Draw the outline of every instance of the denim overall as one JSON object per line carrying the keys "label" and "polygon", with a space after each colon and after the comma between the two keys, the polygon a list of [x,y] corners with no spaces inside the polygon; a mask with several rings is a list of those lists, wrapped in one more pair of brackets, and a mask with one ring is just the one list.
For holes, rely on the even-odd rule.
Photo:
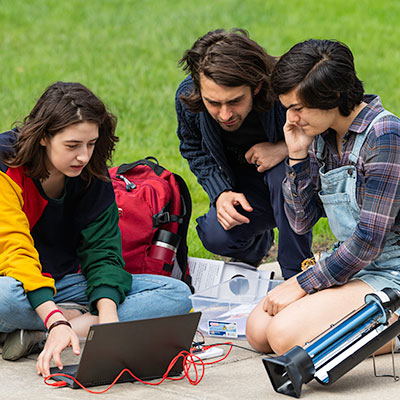
{"label": "denim overall", "polygon": [[[325,154],[324,150],[325,142],[321,136],[317,136],[317,151],[316,156],[322,163],[319,173],[321,184],[321,189],[319,193],[332,232],[339,241],[334,245],[333,252],[345,241],[351,237],[360,219],[360,210],[356,197],[356,190],[357,170],[355,166],[365,139],[376,121],[384,116],[393,115],[386,110],[377,115],[364,132],[357,135],[352,152],[349,157],[351,165],[344,166],[325,172]],[[387,236],[384,248],[380,256],[352,277],[352,279],[360,279],[369,285],[373,290],[378,291],[386,287],[393,287],[400,290],[400,233],[390,232]],[[327,253],[321,257],[325,258],[331,254]],[[400,307],[395,313],[400,315]]]}

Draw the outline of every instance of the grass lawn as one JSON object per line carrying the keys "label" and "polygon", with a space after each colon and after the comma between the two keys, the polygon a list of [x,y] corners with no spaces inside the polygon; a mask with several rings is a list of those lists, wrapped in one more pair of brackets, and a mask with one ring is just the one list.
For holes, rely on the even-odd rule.
{"label": "grass lawn", "polygon": [[[195,230],[195,218],[208,210],[208,198],[179,154],[174,105],[174,92],[185,74],[177,68],[177,61],[199,36],[217,28],[243,27],[272,55],[280,55],[297,42],[310,38],[338,39],[348,44],[354,53],[358,74],[364,82],[367,92],[381,95],[385,107],[398,114],[400,110],[400,54],[398,42],[400,35],[400,2],[396,0],[375,1],[365,0],[205,0],[201,1],[179,0],[26,0],[16,1],[0,0],[1,47],[0,80],[0,118],[2,131],[9,129],[15,120],[21,120],[30,110],[39,96],[48,85],[58,80],[82,82],[100,96],[119,119],[117,132],[121,139],[115,154],[115,164],[132,161],[150,155],[156,156],[162,164],[185,177],[191,191],[193,200],[193,215],[189,235],[190,256],[210,257],[198,239]],[[332,239],[326,220],[320,220],[314,229],[315,248],[323,247]]]}

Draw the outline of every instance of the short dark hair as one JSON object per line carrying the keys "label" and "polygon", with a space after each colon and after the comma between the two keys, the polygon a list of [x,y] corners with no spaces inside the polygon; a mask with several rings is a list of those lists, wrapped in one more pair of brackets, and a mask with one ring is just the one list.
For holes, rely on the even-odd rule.
{"label": "short dark hair", "polygon": [[254,98],[253,108],[260,111],[266,111],[271,108],[273,101],[273,94],[270,88],[270,76],[272,69],[276,62],[276,58],[267,54],[263,48],[250,38],[248,32],[242,29],[235,28],[228,32],[223,29],[219,29],[209,32],[195,42],[191,49],[187,50],[177,64],[186,72],[191,74],[194,85],[193,91],[189,94],[179,96],[192,112],[199,112],[205,110],[200,91],[200,72],[219,85],[231,87],[246,85],[254,91],[261,82],[261,89]]}
{"label": "short dark hair", "polygon": [[49,175],[45,161],[46,149],[40,145],[41,138],[51,138],[63,129],[71,125],[86,122],[92,122],[99,126],[99,137],[97,141],[91,158],[81,175],[83,179],[89,182],[93,176],[105,181],[109,180],[107,173],[107,164],[111,159],[115,144],[119,139],[114,135],[117,121],[116,117],[108,111],[102,101],[97,97],[86,87],[79,83],[57,82],[46,89],[28,116],[26,116],[21,124],[17,124],[16,129],[18,137],[14,151],[3,156],[4,163],[11,167],[26,165],[30,176],[35,179],[46,179]]}
{"label": "short dark hair", "polygon": [[363,83],[358,79],[355,70],[353,54],[347,46],[339,41],[310,39],[295,45],[279,59],[272,73],[271,80],[271,88],[277,96],[287,93],[298,87],[298,95],[303,105],[310,108],[329,109],[338,107],[341,115],[348,116],[357,104],[361,104],[364,94]]}

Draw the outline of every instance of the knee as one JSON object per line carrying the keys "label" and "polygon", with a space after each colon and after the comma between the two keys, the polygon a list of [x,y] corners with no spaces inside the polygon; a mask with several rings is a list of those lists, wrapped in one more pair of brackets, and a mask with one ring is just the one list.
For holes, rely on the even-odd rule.
{"label": "knee", "polygon": [[191,291],[188,285],[182,281],[170,277],[171,281],[170,285],[171,287],[171,291],[176,304],[175,309],[177,314],[182,314],[190,312],[192,305],[191,298],[190,300]]}
{"label": "knee", "polygon": [[298,344],[296,340],[296,334],[295,336],[296,329],[289,324],[285,324],[282,320],[275,319],[269,324],[266,335],[271,348],[274,353],[280,355],[285,353],[293,347]]}
{"label": "knee", "polygon": [[127,321],[141,319],[163,317],[188,313],[192,309],[192,304],[190,298],[191,292],[189,287],[183,282],[177,279],[161,275],[141,274],[133,276],[132,288],[126,297],[123,303],[118,306],[118,314],[121,321]]}
{"label": "knee", "polygon": [[206,226],[198,226],[197,229],[198,235],[204,247],[210,252],[216,254],[224,255],[225,251],[229,246],[229,231],[224,231],[222,227],[217,220],[213,226],[208,225]]}
{"label": "knee", "polygon": [[201,238],[202,243],[205,248],[210,252],[214,254],[218,254],[223,255],[224,251],[226,247],[226,243],[224,240],[220,240],[219,241],[217,237],[208,236]]}
{"label": "knee", "polygon": [[265,332],[260,326],[257,322],[257,319],[250,314],[247,320],[246,327],[246,338],[248,342],[255,350],[266,353],[268,352],[267,345],[267,340]]}
{"label": "knee", "polygon": [[21,283],[13,278],[4,276],[0,278],[0,332],[11,332],[16,329],[14,325],[9,322],[16,316],[20,315],[21,311],[19,307],[22,303],[17,298],[25,296],[23,288]]}
{"label": "knee", "polygon": [[271,347],[269,346],[268,339],[266,333],[267,332],[268,320],[264,319],[257,307],[249,316],[246,323],[246,338],[249,344],[256,350],[260,352],[267,353],[271,353]]}
{"label": "knee", "polygon": [[180,296],[181,297],[189,300],[190,303],[190,299],[189,296],[192,294],[190,289],[188,285],[182,281],[175,279],[176,280],[175,285],[175,289],[174,289]]}
{"label": "knee", "polygon": [[249,343],[255,350],[266,353],[274,352],[279,355],[285,353],[298,343],[298,339],[296,335],[296,330],[290,322],[277,317],[269,317],[259,306],[248,316],[246,327],[246,337]]}
{"label": "knee", "polygon": [[0,277],[0,304],[5,305],[11,306],[17,298],[19,296],[24,294],[23,286],[20,282],[13,278],[5,276]]}

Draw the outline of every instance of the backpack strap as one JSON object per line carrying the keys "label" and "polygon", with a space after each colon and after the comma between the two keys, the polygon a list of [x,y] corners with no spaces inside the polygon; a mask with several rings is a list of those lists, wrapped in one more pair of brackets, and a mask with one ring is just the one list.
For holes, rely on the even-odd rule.
{"label": "backpack strap", "polygon": [[182,205],[183,214],[177,215],[170,214],[168,210],[170,202],[168,202],[159,213],[153,215],[153,228],[157,228],[161,226],[162,225],[173,222],[177,222],[178,224],[182,224],[183,222],[183,218],[185,217],[186,209],[185,205],[183,202]]}
{"label": "backpack strap", "polygon": [[192,203],[190,193],[186,183],[180,175],[173,173],[176,180],[179,186],[181,195],[181,201],[183,213],[183,221],[179,224],[178,229],[178,234],[180,235],[181,239],[176,255],[176,259],[180,268],[182,272],[182,279],[190,288],[193,294],[194,292],[194,288],[192,285],[192,280],[191,275],[187,274],[188,266],[188,252],[187,237],[190,220],[192,212]]}
{"label": "backpack strap", "polygon": [[127,164],[121,164],[117,170],[117,174],[123,174],[135,167],[139,165],[146,165],[153,169],[154,173],[155,172],[159,177],[165,169],[164,167],[160,166],[158,161],[155,157],[149,156],[144,159],[139,160],[135,162]]}

